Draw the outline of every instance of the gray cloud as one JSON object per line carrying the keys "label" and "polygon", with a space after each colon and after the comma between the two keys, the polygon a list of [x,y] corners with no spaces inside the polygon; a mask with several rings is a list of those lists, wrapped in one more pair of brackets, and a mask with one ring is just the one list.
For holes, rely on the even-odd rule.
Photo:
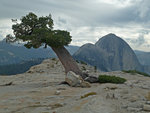
{"label": "gray cloud", "polygon": [[[0,3],[0,12],[1,16],[0,18],[16,18],[20,17],[28,12],[32,11],[38,13],[40,15],[44,13],[45,14],[52,13],[52,17],[53,15],[55,19],[59,17],[58,21],[62,21],[61,18],[64,18],[63,21],[68,19],[72,20],[72,24],[75,24],[79,26],[96,26],[103,25],[107,26],[116,25],[124,23],[135,22],[135,24],[137,24],[136,22],[144,23],[145,24],[150,21],[149,19],[150,17],[150,0],[135,0],[134,4],[132,0],[129,1],[133,4],[123,7],[117,7],[117,6],[113,4],[109,4],[101,2],[98,0],[93,1],[89,0],[38,0],[13,0],[13,3],[12,0],[1,0]],[[119,1],[123,4],[126,0],[117,0]]]}
{"label": "gray cloud", "polygon": [[[95,0],[43,0],[0,0],[0,21],[2,20],[15,18],[19,18],[24,15],[25,15],[29,12],[34,12],[40,16],[43,15],[47,15],[51,13],[55,23],[55,28],[66,29],[72,33],[74,40],[78,41],[78,40],[82,41],[79,43],[82,43],[84,37],[86,41],[94,42],[97,38],[95,38],[107,33],[112,32],[117,33],[127,38],[130,37],[131,43],[132,41],[137,44],[134,45],[138,45],[142,43],[147,43],[148,38],[145,38],[146,32],[148,36],[149,35],[150,27],[150,0]],[[5,30],[8,28],[4,28],[2,27],[7,27],[9,25],[3,26],[0,25],[0,29],[5,29],[1,35],[7,33],[3,33],[11,30]],[[136,34],[136,38],[135,35],[132,39],[133,33]],[[5,22],[8,23],[8,21]]]}
{"label": "gray cloud", "polygon": [[134,48],[145,48],[145,49],[150,47],[150,42],[149,44],[147,39],[146,41],[145,35],[149,35],[150,31],[146,30],[140,30],[142,31],[138,31],[140,32],[138,37],[136,39],[128,38],[126,39],[130,44],[134,46]]}
{"label": "gray cloud", "polygon": [[60,23],[66,24],[68,22],[63,18],[59,17],[58,20]]}
{"label": "gray cloud", "polygon": [[138,38],[136,40],[132,40],[132,44],[133,43],[137,46],[143,46],[141,45],[145,44],[146,40],[145,42],[144,35],[142,34],[140,34]]}

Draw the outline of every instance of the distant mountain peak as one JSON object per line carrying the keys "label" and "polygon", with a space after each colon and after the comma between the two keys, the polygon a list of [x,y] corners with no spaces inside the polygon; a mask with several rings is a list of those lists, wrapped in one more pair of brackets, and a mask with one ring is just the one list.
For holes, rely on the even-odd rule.
{"label": "distant mountain peak", "polygon": [[93,46],[95,45],[91,43],[87,43],[82,46],[80,47],[86,47],[84,46],[89,47]]}
{"label": "distant mountain peak", "polygon": [[82,60],[92,65],[96,66],[100,69],[101,69],[105,71],[112,71],[126,69],[124,70],[133,69],[141,70],[141,66],[135,54],[131,48],[124,40],[112,33],[108,33],[110,34],[104,36],[98,40],[95,44],[96,45],[91,46],[88,44],[86,44],[79,49],[74,55],[75,58],[79,60]]}
{"label": "distant mountain peak", "polygon": [[[126,42],[122,39],[116,35],[112,33],[110,33],[100,38],[95,44],[96,46],[103,47],[101,46],[108,48],[106,47],[110,46],[113,46],[115,44],[124,45]],[[127,45],[128,45],[128,44],[127,43]],[[104,45],[105,45],[106,46],[104,46]]]}
{"label": "distant mountain peak", "polygon": [[110,36],[117,37],[116,34],[112,33],[110,33],[105,36]]}
{"label": "distant mountain peak", "polygon": [[117,34],[110,33],[106,35],[99,39],[122,39],[116,35]]}

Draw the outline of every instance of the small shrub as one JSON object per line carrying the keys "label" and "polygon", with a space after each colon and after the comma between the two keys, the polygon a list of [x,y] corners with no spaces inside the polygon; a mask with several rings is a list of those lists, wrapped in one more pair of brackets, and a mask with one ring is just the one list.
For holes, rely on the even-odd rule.
{"label": "small shrub", "polygon": [[57,59],[56,64],[58,64],[59,60],[58,61]]}
{"label": "small shrub", "polygon": [[150,75],[146,73],[135,70],[122,70],[122,72],[129,73],[133,75],[138,74],[140,74],[144,76],[150,77]]}
{"label": "small shrub", "polygon": [[53,61],[56,61],[56,58],[52,58]]}
{"label": "small shrub", "polygon": [[83,65],[82,67],[82,70],[85,71],[86,71],[86,69]]}
{"label": "small shrub", "polygon": [[119,77],[106,75],[101,75],[98,77],[99,83],[112,83],[121,84],[127,81],[126,80],[126,79]]}
{"label": "small shrub", "polygon": [[129,74],[135,75],[136,73],[136,71],[134,70],[122,70],[122,72],[127,73],[131,73]]}
{"label": "small shrub", "polygon": [[81,64],[87,65],[87,63],[83,61],[80,61]]}
{"label": "small shrub", "polygon": [[94,92],[90,92],[86,94],[80,97],[82,98],[80,99],[85,98],[92,95],[96,95],[98,93]]}
{"label": "small shrub", "polygon": [[94,70],[96,73],[97,69],[97,66],[94,66]]}
{"label": "small shrub", "polygon": [[77,63],[80,63],[78,62],[80,61],[76,60]]}

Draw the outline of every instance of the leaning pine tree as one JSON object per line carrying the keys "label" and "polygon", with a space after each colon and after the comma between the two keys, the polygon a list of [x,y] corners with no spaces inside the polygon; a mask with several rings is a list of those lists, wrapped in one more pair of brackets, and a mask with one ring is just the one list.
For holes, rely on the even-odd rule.
{"label": "leaning pine tree", "polygon": [[44,45],[45,49],[48,46],[50,46],[56,54],[63,65],[66,73],[70,71],[72,71],[81,76],[84,78],[83,75],[76,62],[69,53],[64,46],[67,46],[72,40],[69,32],[62,30],[54,30],[53,27],[53,21],[51,17],[51,15],[44,17],[39,17],[33,13],[29,13],[21,18],[19,23],[18,24],[17,20],[11,20],[16,24],[12,25],[13,32],[15,36],[7,35],[6,37],[6,41],[13,42],[20,41],[20,40],[27,43],[24,46],[27,48],[39,48],[39,47]]}

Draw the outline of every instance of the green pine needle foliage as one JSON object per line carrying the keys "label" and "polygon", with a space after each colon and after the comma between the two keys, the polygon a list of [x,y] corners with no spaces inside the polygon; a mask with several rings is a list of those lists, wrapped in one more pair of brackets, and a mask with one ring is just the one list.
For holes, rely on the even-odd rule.
{"label": "green pine needle foliage", "polygon": [[119,77],[107,75],[99,75],[98,79],[99,81],[99,83],[112,83],[121,84],[127,81],[126,80],[126,79]]}
{"label": "green pine needle foliage", "polygon": [[6,41],[11,42],[22,41],[27,43],[24,46],[27,48],[38,48],[43,45],[46,47],[49,46],[54,47],[58,47],[67,46],[72,40],[69,32],[68,32],[64,30],[54,30],[53,27],[54,24],[51,15],[39,17],[33,13],[31,11],[30,13],[22,17],[18,23],[17,19],[14,20],[14,19],[11,20],[15,23],[12,26],[13,31],[14,35],[14,38],[12,35],[8,34],[6,37]]}
{"label": "green pine needle foliage", "polygon": [[150,77],[150,75],[146,73],[135,70],[122,70],[122,72],[129,73],[133,75],[138,74],[145,76]]}

